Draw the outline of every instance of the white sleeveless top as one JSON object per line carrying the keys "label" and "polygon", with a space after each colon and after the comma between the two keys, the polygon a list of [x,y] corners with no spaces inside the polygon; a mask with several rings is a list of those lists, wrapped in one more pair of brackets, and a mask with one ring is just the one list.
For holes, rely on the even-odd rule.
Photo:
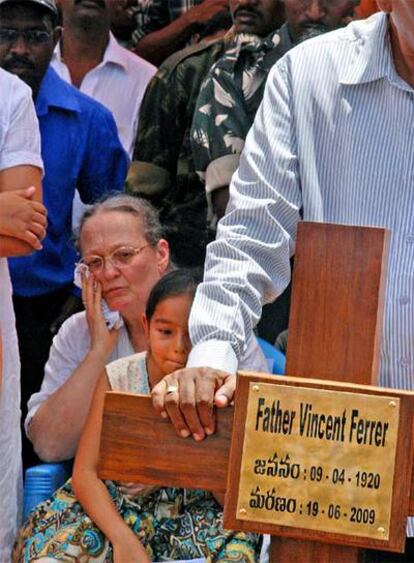
{"label": "white sleeveless top", "polygon": [[107,377],[112,390],[117,391],[121,391],[139,394],[150,394],[148,373],[146,366],[147,351],[143,351],[114,361],[106,366]]}

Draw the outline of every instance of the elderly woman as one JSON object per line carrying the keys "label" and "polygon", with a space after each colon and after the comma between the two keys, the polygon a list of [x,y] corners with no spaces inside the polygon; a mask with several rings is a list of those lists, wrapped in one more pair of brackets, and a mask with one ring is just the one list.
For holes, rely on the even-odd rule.
{"label": "elderly woman", "polygon": [[[141,322],[147,299],[153,286],[169,267],[169,245],[162,237],[162,231],[156,213],[146,201],[124,195],[117,195],[94,205],[85,213],[79,229],[79,244],[82,260],[90,274],[82,279],[84,304],[86,311],[76,314],[65,322],[54,339],[40,392],[32,396],[29,402],[26,430],[39,457],[47,461],[56,461],[73,458],[85,422],[96,383],[106,364],[114,360],[146,349],[147,345]],[[108,329],[103,315],[101,302],[103,298],[111,311],[118,311],[122,320],[122,327]]]}
{"label": "elderly woman", "polygon": [[[79,228],[79,246],[83,263],[91,276],[82,280],[84,301],[86,311],[76,314],[65,322],[54,339],[40,392],[33,395],[30,400],[25,424],[27,433],[39,457],[45,461],[60,461],[74,457],[99,375],[108,362],[148,349],[141,322],[147,299],[152,288],[169,267],[169,245],[162,237],[162,230],[155,210],[145,200],[125,195],[117,195],[93,206],[85,213]],[[247,344],[239,368],[257,371],[267,371],[267,363],[256,342],[252,338]],[[108,329],[102,312],[101,299],[105,301],[110,310],[118,311],[123,321],[123,327]]]}

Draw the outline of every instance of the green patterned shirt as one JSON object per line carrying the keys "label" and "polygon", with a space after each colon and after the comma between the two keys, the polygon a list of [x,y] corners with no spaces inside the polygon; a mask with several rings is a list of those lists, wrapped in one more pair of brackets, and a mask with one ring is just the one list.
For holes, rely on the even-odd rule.
{"label": "green patterned shirt", "polygon": [[219,187],[229,186],[232,175],[238,166],[240,153],[243,149],[247,134],[254,120],[258,108],[261,102],[269,69],[293,46],[286,24],[264,39],[255,35],[242,34],[238,35],[222,57],[211,69],[201,88],[194,115],[191,136],[193,158],[197,172],[205,184],[205,188],[208,194]]}
{"label": "green patterned shirt", "polygon": [[199,44],[185,49],[171,56],[162,64],[150,83],[141,106],[139,126],[133,161],[127,181],[127,192],[146,198],[159,210],[162,223],[167,226],[167,236],[172,249],[173,259],[178,265],[191,265],[202,264],[204,257],[204,248],[207,236],[206,217],[207,206],[204,187],[195,171],[191,153],[190,136],[190,128],[197,98],[203,81],[211,67],[223,54],[228,43],[233,38],[228,36],[212,42]]}

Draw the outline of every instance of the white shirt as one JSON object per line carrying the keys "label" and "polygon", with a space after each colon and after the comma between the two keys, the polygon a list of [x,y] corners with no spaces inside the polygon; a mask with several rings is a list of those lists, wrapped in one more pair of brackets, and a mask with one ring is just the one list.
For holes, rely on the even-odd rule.
{"label": "white shirt", "polygon": [[[64,384],[83,361],[90,350],[91,340],[86,318],[86,313],[83,311],[72,316],[65,321],[54,338],[45,368],[44,377],[40,391],[32,395],[28,403],[28,413],[25,422],[26,433],[29,424],[41,404]],[[136,353],[134,349],[124,324],[120,329],[116,345],[107,363]]]}
{"label": "white shirt", "polygon": [[[11,561],[11,550],[20,520],[22,486],[20,420],[20,365],[15,321],[11,297],[11,286],[6,259],[0,257],[0,332],[2,340],[3,365],[2,370],[2,385],[0,391],[0,562],[7,563]],[[38,124],[32,100],[31,90],[16,77],[0,69],[0,170],[20,165],[31,165],[42,168],[40,153],[40,138]]]}
{"label": "white shirt", "polygon": [[[348,27],[305,42],[292,50],[275,65],[269,75],[263,99],[230,186],[230,200],[226,216],[219,222],[217,240],[208,247],[204,280],[197,292],[190,318],[190,335],[195,345],[190,354],[188,366],[206,365],[234,372],[243,343],[260,316],[262,303],[270,302],[283,291],[290,279],[289,256],[294,254],[296,229],[303,213],[303,220],[386,227],[392,231],[389,257],[379,384],[386,387],[414,390],[414,89],[400,78],[394,67],[386,14],[380,13],[366,20],[353,22]],[[408,519],[408,536],[414,536],[414,519]]]}
{"label": "white shirt", "polygon": [[294,252],[296,230],[302,209],[304,220],[360,225],[383,226],[392,230],[385,304],[384,330],[381,351],[380,385],[414,390],[414,149],[414,90],[398,76],[394,67],[389,40],[387,15],[381,13],[363,21],[356,21],[345,28],[306,42],[291,51],[273,67],[269,75],[263,101],[246,141],[246,146],[230,187],[230,202],[227,215],[219,224],[217,240],[208,247],[204,282],[198,290],[190,318],[190,332],[194,346],[189,359],[189,366],[206,365],[231,371],[235,370],[242,345],[260,316],[262,303],[272,301],[286,286],[290,277],[289,258]]}
{"label": "white shirt", "polygon": [[[101,103],[112,112],[117,126],[120,139],[123,146],[132,159],[138,124],[139,109],[148,83],[157,70],[153,65],[119,45],[111,33],[110,38],[101,63],[86,74],[80,87],[80,91],[88,95]],[[70,73],[62,58],[59,43],[55,49],[51,63],[52,66],[61,78],[71,84]]]}
{"label": "white shirt", "polygon": [[37,118],[33,108],[31,90],[21,80],[0,68],[0,89],[1,94],[0,115],[0,170],[20,165],[31,165],[42,168],[43,166],[40,154],[40,141]]}

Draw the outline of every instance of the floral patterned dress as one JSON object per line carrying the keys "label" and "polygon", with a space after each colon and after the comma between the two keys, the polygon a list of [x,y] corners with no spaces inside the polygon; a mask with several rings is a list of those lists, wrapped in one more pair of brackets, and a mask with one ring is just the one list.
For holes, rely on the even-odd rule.
{"label": "floral patterned dress", "polygon": [[[166,561],[204,557],[209,561],[253,563],[258,560],[260,548],[259,535],[225,531],[222,527],[222,509],[210,492],[173,488],[150,488],[148,492],[133,497],[123,494],[115,482],[105,481],[109,492],[119,512],[127,524],[138,536],[153,561]],[[38,505],[31,514],[19,533],[14,549],[13,563],[22,563],[63,561],[81,563],[112,563],[113,557],[111,543],[87,515],[75,497],[69,480],[51,499]],[[149,393],[145,358],[147,353],[140,353],[114,362],[107,367],[108,378],[112,389],[140,393]]]}

